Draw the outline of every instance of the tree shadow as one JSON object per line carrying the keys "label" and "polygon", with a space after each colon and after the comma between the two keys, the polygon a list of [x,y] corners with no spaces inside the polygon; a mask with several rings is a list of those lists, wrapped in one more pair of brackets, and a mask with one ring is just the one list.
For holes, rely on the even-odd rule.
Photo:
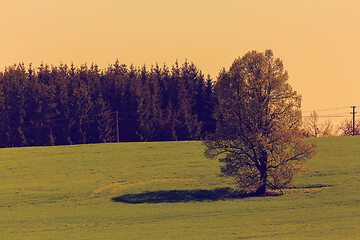
{"label": "tree shadow", "polygon": [[147,192],[136,194],[128,194],[112,198],[111,200],[114,202],[119,202],[131,204],[156,203],[176,203],[180,202],[201,201],[199,202],[208,201],[214,201],[234,199],[238,199],[250,197],[273,197],[280,196],[284,194],[282,191],[288,190],[305,189],[320,189],[326,187],[331,187],[331,185],[313,184],[314,185],[299,186],[295,186],[290,188],[279,190],[268,190],[265,194],[259,195],[255,193],[243,193],[232,189],[228,187],[224,188],[218,188],[211,190],[204,190],[200,189],[194,190],[171,190],[167,191],[161,190],[159,191]]}
{"label": "tree shadow", "polygon": [[176,203],[180,202],[201,201],[216,201],[230,199],[239,198],[231,188],[218,188],[211,190],[176,190],[162,191],[146,192],[138,194],[128,194],[112,198],[112,202],[119,202],[131,204],[154,203]]}

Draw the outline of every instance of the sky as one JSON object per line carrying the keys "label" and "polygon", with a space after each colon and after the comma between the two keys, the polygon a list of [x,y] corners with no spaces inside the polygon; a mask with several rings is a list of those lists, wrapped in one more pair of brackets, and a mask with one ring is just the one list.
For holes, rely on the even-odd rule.
{"label": "sky", "polygon": [[[62,63],[79,65],[95,63],[104,68],[118,60],[121,64],[140,66],[145,65],[150,66],[155,64],[172,66],[177,59],[181,64],[185,59],[194,63],[205,74],[210,74],[214,80],[222,68],[228,69],[234,60],[252,50],[261,52],[271,48],[275,56],[283,60],[284,65],[290,76],[289,83],[303,96],[302,107],[305,114],[313,110],[333,109],[331,114],[348,114],[350,119],[351,106],[356,105],[360,114],[360,0],[192,0],[134,0],[130,1],[116,0],[1,0],[0,15],[1,26],[0,43],[0,69],[21,62],[37,67],[42,63],[50,65],[58,65]],[[329,114],[326,110],[318,112]]]}

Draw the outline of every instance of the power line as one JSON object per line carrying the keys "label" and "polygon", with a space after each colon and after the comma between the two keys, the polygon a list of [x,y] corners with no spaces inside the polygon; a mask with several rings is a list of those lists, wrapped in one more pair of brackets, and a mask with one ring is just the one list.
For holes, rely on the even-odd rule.
{"label": "power line", "polygon": [[92,120],[90,121],[86,121],[79,123],[80,122],[76,122],[70,125],[66,124],[60,124],[46,125],[34,126],[20,125],[16,127],[7,127],[0,129],[0,130],[4,131],[5,130],[15,130],[20,128],[21,130],[30,129],[45,129],[57,127],[63,127],[68,126],[73,127],[73,126],[86,124],[93,123],[97,122],[97,120]]}
{"label": "power line", "polygon": [[332,108],[324,109],[314,110],[304,111],[304,113],[309,112],[315,112],[313,111],[317,112],[328,111],[337,110],[349,108],[349,106],[344,107]]}
{"label": "power line", "polygon": [[[93,114],[77,116],[70,116],[62,118],[51,118],[36,120],[30,120],[24,121],[20,124],[22,125],[33,124],[39,123],[40,124],[46,122],[51,122],[67,120],[72,120],[89,118],[96,117],[104,116],[104,113],[101,113],[97,114]],[[118,112],[119,115],[123,115],[134,116],[134,113],[126,112]],[[119,120],[137,120],[135,119],[123,118],[119,118]],[[116,112],[109,111],[108,114],[111,115],[116,114]]]}
{"label": "power line", "polygon": [[[348,112],[343,112],[341,113],[336,113],[324,115],[316,115],[316,117],[321,118],[345,118],[349,117]],[[332,108],[324,109],[308,111],[303,111],[306,113],[312,112],[310,113],[317,112],[322,112],[338,110],[343,109],[348,109],[349,107],[354,109],[357,106],[346,106],[348,107],[344,107]],[[315,117],[315,116],[305,114],[307,115],[303,115],[303,118]],[[349,114],[355,114],[354,111]]]}
{"label": "power line", "polygon": [[[94,114],[90,115],[85,115],[78,117],[56,118],[47,119],[39,120],[34,121],[32,120],[25,121],[20,124],[16,124],[19,125],[15,127],[6,127],[5,124],[1,124],[2,126],[0,129],[1,131],[8,130],[14,130],[19,129],[19,127],[23,130],[28,129],[35,129],[59,127],[71,126],[87,124],[96,122],[103,116],[109,119],[109,117],[102,114]],[[121,117],[117,116],[117,121],[138,122],[141,120],[134,118],[129,118]],[[74,122],[70,124],[64,123],[58,123],[56,122],[67,120],[76,120],[78,119],[85,119],[81,123],[77,121],[74,121]],[[120,114],[129,115],[133,113],[109,112],[109,116],[115,114],[115,118],[116,117],[116,113]],[[98,119],[94,119],[95,116]],[[44,124],[47,123],[47,125],[41,125]]]}
{"label": "power line", "polygon": [[[323,115],[319,116],[315,116],[321,118],[326,118],[324,117],[329,118],[343,118],[348,117],[350,116],[338,115]],[[308,116],[302,116],[305,117],[314,117],[310,115]]]}

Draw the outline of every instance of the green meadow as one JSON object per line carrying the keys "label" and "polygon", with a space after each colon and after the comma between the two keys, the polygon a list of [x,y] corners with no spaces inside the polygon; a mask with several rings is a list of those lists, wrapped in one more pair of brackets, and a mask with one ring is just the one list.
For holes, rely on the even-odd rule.
{"label": "green meadow", "polygon": [[164,142],[104,144],[0,149],[0,239],[253,239],[360,239],[360,137],[335,137],[329,138],[309,139],[318,143],[318,155],[306,163],[310,170],[306,175],[297,176],[294,188],[284,191],[284,195],[263,197],[231,198],[226,195],[230,188],[236,187],[231,180],[219,177],[219,163],[214,160],[208,160],[203,156],[204,148],[201,142]]}

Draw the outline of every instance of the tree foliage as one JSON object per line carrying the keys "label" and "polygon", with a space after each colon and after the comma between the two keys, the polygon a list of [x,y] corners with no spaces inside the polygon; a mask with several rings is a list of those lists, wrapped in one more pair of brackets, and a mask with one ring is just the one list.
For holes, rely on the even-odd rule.
{"label": "tree foliage", "polygon": [[287,187],[292,183],[295,175],[304,169],[303,162],[315,155],[315,145],[304,141],[300,136],[301,118],[301,96],[287,83],[288,75],[284,68],[281,60],[274,57],[271,50],[267,50],[264,54],[253,51],[240,58],[236,59],[228,71],[223,70],[215,84],[215,92],[218,102],[216,113],[217,126],[216,131],[204,142],[206,147],[205,155],[209,158],[218,158],[223,164],[221,171],[224,175],[233,177],[237,181],[240,190],[247,193],[252,192],[260,195],[265,194],[267,188],[276,189]]}

